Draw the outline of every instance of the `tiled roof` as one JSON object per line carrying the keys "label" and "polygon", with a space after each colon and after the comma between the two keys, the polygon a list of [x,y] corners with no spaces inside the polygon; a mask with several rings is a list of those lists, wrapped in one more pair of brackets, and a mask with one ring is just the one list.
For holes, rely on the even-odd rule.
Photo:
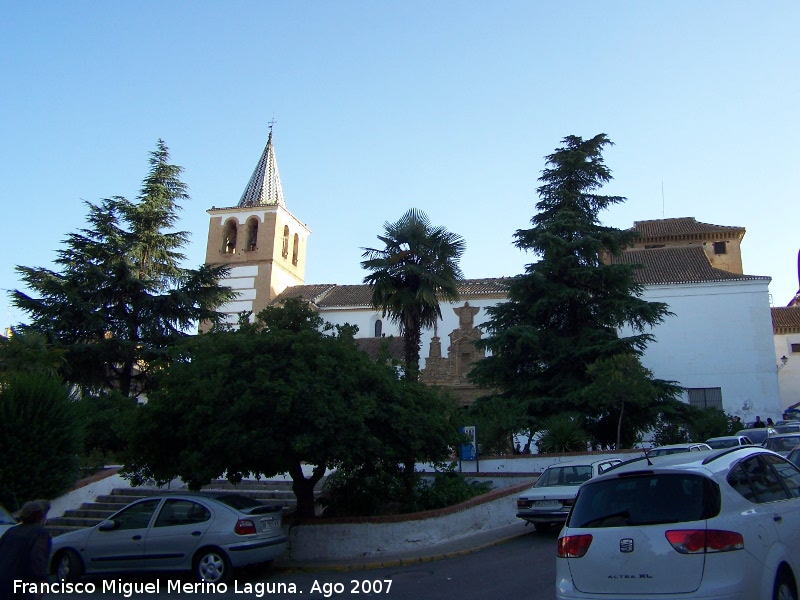
{"label": "tiled roof", "polygon": [[389,358],[404,361],[404,337],[399,337],[392,336],[388,337],[355,338],[358,346],[362,351],[366,352],[373,361],[378,359],[379,351],[382,345],[386,343],[389,354]]}
{"label": "tiled roof", "polygon": [[252,206],[277,205],[285,207],[285,202],[274,150],[272,129],[270,129],[268,140],[261,157],[238,204],[239,207]]}
{"label": "tiled roof", "polygon": [[640,234],[639,244],[654,241],[681,240],[703,238],[728,238],[733,237],[741,239],[746,231],[744,227],[715,225],[696,221],[693,217],[640,221],[634,222],[633,229]]}
{"label": "tiled roof", "polygon": [[712,267],[702,247],[698,245],[693,246],[657,248],[653,249],[632,249],[624,252],[619,256],[612,258],[612,263],[640,264],[644,267],[636,271],[636,280],[643,285],[690,283],[725,281],[739,281],[765,279],[770,278],[761,276],[740,275]]}
{"label": "tiled roof", "polygon": [[800,306],[793,306],[791,307],[775,307],[771,308],[773,327],[774,334],[781,334],[800,333]]}
{"label": "tiled roof", "polygon": [[272,302],[272,304],[278,304],[290,298],[302,298],[312,303],[317,304],[332,288],[336,287],[335,284],[318,284],[314,285],[301,285],[289,287],[277,296]]}
{"label": "tiled roof", "polygon": [[[348,285],[324,284],[320,285],[305,285],[289,287],[272,301],[273,305],[292,297],[301,297],[312,302],[321,308],[364,308],[372,306],[372,287],[366,284]],[[458,287],[461,299],[466,300],[484,297],[505,298],[508,278],[465,279]]]}

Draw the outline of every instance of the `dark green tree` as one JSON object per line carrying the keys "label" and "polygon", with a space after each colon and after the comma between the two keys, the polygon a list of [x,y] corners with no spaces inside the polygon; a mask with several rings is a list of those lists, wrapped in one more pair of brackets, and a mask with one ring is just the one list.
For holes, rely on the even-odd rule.
{"label": "dark green tree", "polygon": [[421,385],[399,381],[394,369],[385,364],[372,362],[357,346],[350,326],[332,328],[306,303],[292,298],[281,307],[267,307],[252,324],[243,319],[239,330],[204,333],[174,348],[169,366],[157,378],[159,385],[128,428],[129,446],[126,472],[136,482],[151,478],[164,482],[179,476],[195,489],[224,474],[234,482],[248,475],[265,476],[288,472],[292,478],[300,516],[314,516],[314,487],[331,467],[353,468],[382,461],[398,463],[412,451],[418,460],[442,460],[453,438],[444,424],[436,421],[441,412],[429,407],[436,397]]}
{"label": "dark green tree", "polygon": [[675,399],[683,389],[670,382],[656,380],[651,372],[642,365],[638,356],[628,353],[602,358],[588,367],[588,372],[591,382],[583,391],[586,403],[592,403],[596,408],[596,416],[588,426],[597,444],[606,445],[615,444],[615,448],[631,447],[644,432],[653,428],[663,412],[665,404],[679,402]]}
{"label": "dark green tree", "polygon": [[540,178],[538,212],[531,220],[533,227],[515,232],[515,245],[540,259],[527,265],[524,273],[511,279],[508,285],[508,301],[487,309],[489,320],[484,326],[488,336],[481,342],[492,354],[476,364],[471,373],[472,381],[485,388],[501,390],[502,395],[520,404],[531,423],[557,413],[577,412],[590,419],[600,416],[603,410],[581,392],[592,381],[587,369],[598,360],[622,354],[641,355],[653,336],[649,329],[670,314],[666,304],[646,301],[639,296],[643,289],[634,277],[636,266],[608,261],[632,242],[636,233],[601,225],[598,215],[605,208],[624,201],[623,197],[600,195],[596,191],[612,178],[602,158],[602,148],[612,143],[603,133],[587,140],[573,135],[565,138],[562,146],[546,158],[547,165]]}
{"label": "dark green tree", "polygon": [[21,328],[43,334],[54,347],[67,353],[63,378],[88,390],[116,389],[126,398],[146,392],[152,369],[170,346],[200,321],[216,322],[219,318],[216,308],[236,295],[230,289],[219,285],[227,270],[220,266],[202,266],[197,269],[185,269],[179,265],[185,258],[180,250],[188,240],[187,232],[171,231],[178,219],[179,203],[187,199],[186,187],[179,177],[183,168],[170,164],[167,146],[160,140],[151,155],[150,168],[135,203],[121,197],[106,198],[98,204],[88,203],[88,227],[68,236],[55,261],[60,270],[20,266],[16,268],[32,295],[16,290],[11,293],[12,304],[29,314],[30,323]]}
{"label": "dark green tree", "polygon": [[440,301],[454,301],[458,299],[458,283],[464,278],[458,263],[465,249],[465,242],[461,237],[441,227],[433,226],[423,212],[411,208],[397,222],[384,224],[384,234],[378,236],[384,248],[364,248],[362,267],[371,272],[363,281],[373,287],[372,306],[398,325],[405,342],[405,378],[414,381],[418,380],[422,328],[432,327],[441,317]]}
{"label": "dark green tree", "polygon": [[58,379],[41,372],[17,371],[4,374],[0,386],[0,457],[0,503],[10,510],[17,510],[27,501],[39,498],[54,499],[76,481],[79,472],[78,454],[80,450],[80,422],[68,388]]}
{"label": "dark green tree", "polygon": [[34,332],[25,333],[13,331],[9,338],[0,337],[0,379],[6,374],[24,372],[37,373],[56,378],[65,365],[64,351],[55,349],[48,344],[45,336]]}

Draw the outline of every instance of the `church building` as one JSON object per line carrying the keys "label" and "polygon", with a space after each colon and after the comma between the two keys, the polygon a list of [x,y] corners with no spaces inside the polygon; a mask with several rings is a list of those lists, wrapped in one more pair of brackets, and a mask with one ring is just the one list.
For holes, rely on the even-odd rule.
{"label": "church building", "polygon": [[[798,353],[789,359],[800,365],[800,318],[788,317],[791,340],[778,346],[773,331],[775,315],[770,306],[768,287],[771,277],[743,274],[741,249],[745,228],[707,224],[689,217],[635,222],[633,226],[641,235],[636,245],[612,260],[642,265],[636,276],[645,287],[643,299],[667,303],[674,314],[653,330],[656,340],[649,345],[641,362],[658,378],[675,381],[686,389],[684,400],[698,406],[717,407],[748,421],[758,416],[777,420],[800,387],[779,387],[780,364],[776,365],[776,355],[785,346]],[[230,265],[232,271],[224,283],[239,292],[238,298],[221,309],[234,324],[242,311],[260,312],[266,306],[299,296],[312,304],[329,323],[357,325],[363,349],[373,352],[386,338],[399,349],[398,328],[370,306],[372,293],[368,285],[306,284],[304,278],[309,227],[289,211],[282,192],[271,129],[266,147],[237,205],[207,210],[210,217],[206,263]],[[506,300],[503,278],[466,279],[459,285],[460,301],[441,305],[443,320],[422,335],[421,381],[447,387],[465,405],[481,394],[465,377],[473,363],[484,356],[473,343],[483,335],[479,325],[487,320],[486,308]]]}

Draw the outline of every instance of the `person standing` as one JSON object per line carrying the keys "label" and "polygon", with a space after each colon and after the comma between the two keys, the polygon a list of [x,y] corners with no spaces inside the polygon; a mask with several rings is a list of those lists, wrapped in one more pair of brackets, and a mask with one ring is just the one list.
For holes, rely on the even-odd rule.
{"label": "person standing", "polygon": [[754,428],[765,428],[766,424],[762,421],[760,416],[756,416],[754,424],[751,426]]}
{"label": "person standing", "polygon": [[34,500],[23,504],[19,517],[21,524],[10,528],[0,539],[0,599],[21,598],[39,599],[43,595],[36,593],[14,593],[14,581],[37,584],[48,582],[48,563],[53,539],[44,527],[50,506],[46,500]]}

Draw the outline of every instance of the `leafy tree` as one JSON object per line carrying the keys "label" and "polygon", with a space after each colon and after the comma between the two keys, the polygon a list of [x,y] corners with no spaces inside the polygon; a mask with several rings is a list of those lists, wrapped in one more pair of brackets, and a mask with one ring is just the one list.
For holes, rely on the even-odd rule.
{"label": "leafy tree", "polygon": [[167,146],[159,139],[156,150],[151,153],[150,168],[136,203],[119,196],[102,200],[99,204],[88,203],[88,227],[68,236],[55,262],[61,270],[17,266],[16,270],[34,296],[15,289],[11,294],[12,303],[29,315],[31,322],[21,328],[43,334],[54,347],[65,352],[66,360],[63,371],[66,380],[91,390],[116,389],[126,398],[146,392],[152,368],[168,347],[187,333],[192,325],[204,320],[215,322],[220,316],[215,309],[236,295],[233,291],[218,284],[227,271],[222,266],[202,266],[195,270],[179,267],[185,256],[179,251],[189,238],[186,232],[170,231],[177,221],[179,202],[187,199],[186,185],[178,178],[183,168],[170,164]]}
{"label": "leafy tree", "polygon": [[54,349],[48,344],[45,336],[34,332],[25,333],[13,331],[9,338],[0,337],[0,379],[4,374],[21,372],[40,373],[52,377],[58,377],[59,372],[65,366],[64,351]]}
{"label": "leafy tree", "polygon": [[[654,336],[647,330],[670,314],[665,304],[645,301],[640,296],[643,288],[634,278],[636,266],[603,260],[609,256],[616,256],[633,241],[636,232],[601,226],[598,216],[601,210],[624,201],[623,197],[599,195],[596,191],[612,177],[602,158],[602,148],[612,143],[603,133],[587,140],[574,136],[565,137],[562,146],[546,158],[547,165],[540,178],[538,212],[531,220],[533,227],[515,232],[515,245],[522,250],[531,252],[540,260],[527,265],[523,274],[511,279],[508,285],[508,301],[486,309],[490,319],[483,325],[488,335],[480,342],[492,353],[471,370],[472,381],[485,388],[501,390],[503,396],[522,406],[531,424],[550,415],[573,411],[597,419],[603,411],[581,391],[591,383],[588,367],[600,359],[622,354],[639,357]],[[624,327],[632,333],[626,336],[619,334]]]}
{"label": "leafy tree", "polygon": [[80,424],[68,389],[59,379],[40,373],[19,371],[5,374],[0,389],[0,457],[0,502],[10,510],[18,510],[26,501],[38,498],[55,498],[75,481],[78,473],[78,453],[80,449]]}
{"label": "leafy tree", "polygon": [[[597,416],[590,425],[596,441],[604,446],[615,442],[615,448],[630,447],[639,438],[641,433],[654,427],[665,403],[678,402],[675,398],[682,389],[672,383],[654,380],[652,372],[643,366],[636,355],[629,353],[616,355],[600,359],[588,367],[587,372],[592,382],[583,390],[586,401],[595,404]],[[623,429],[623,423],[628,423],[627,427]]]}
{"label": "leafy tree", "polygon": [[441,227],[433,226],[423,212],[411,208],[397,222],[384,224],[384,234],[378,236],[384,248],[364,248],[362,267],[371,272],[363,281],[373,287],[372,305],[398,325],[405,342],[405,372],[407,379],[418,380],[422,328],[432,327],[442,317],[439,305],[440,300],[453,301],[458,299],[458,283],[464,279],[458,262],[465,249],[465,242],[461,237]]}
{"label": "leafy tree", "polygon": [[[266,476],[287,472],[292,476],[300,516],[314,516],[314,488],[328,469],[372,465],[397,463],[412,452],[418,460],[442,460],[453,437],[445,423],[437,421],[445,412],[437,408],[435,395],[420,384],[400,382],[391,366],[372,362],[353,340],[354,327],[331,327],[311,307],[297,299],[290,299],[281,307],[267,307],[252,324],[243,319],[238,330],[206,333],[187,340],[173,350],[174,359],[157,378],[160,387],[138,411],[129,429],[129,453],[125,471],[135,483],[152,477],[161,483],[179,475],[193,490],[224,474],[234,483],[247,475]],[[314,465],[309,474],[303,471],[303,464]]]}

